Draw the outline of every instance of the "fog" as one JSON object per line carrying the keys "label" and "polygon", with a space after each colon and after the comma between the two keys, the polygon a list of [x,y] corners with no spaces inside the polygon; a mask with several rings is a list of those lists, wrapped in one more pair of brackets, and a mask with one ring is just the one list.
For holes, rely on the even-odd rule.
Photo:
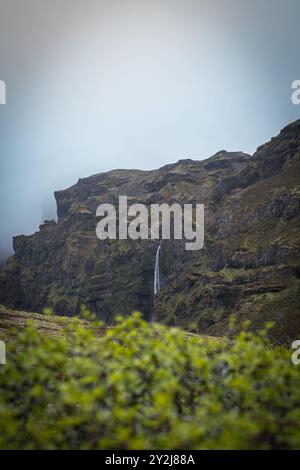
{"label": "fog", "polygon": [[203,159],[222,149],[253,153],[258,146],[277,134],[282,127],[300,116],[300,107],[291,103],[291,83],[300,78],[299,61],[299,26],[300,4],[298,0],[180,0],[42,0],[0,0],[0,79],[6,82],[7,104],[0,106],[0,189],[1,193],[0,260],[12,252],[11,238],[15,235],[33,233],[44,219],[55,218],[56,214],[53,191],[68,187],[82,177],[115,168],[156,168],[182,158]]}

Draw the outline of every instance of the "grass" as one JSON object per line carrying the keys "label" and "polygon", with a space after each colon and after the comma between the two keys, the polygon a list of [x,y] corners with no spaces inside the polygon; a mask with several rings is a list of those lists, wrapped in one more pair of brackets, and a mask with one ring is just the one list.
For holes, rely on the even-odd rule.
{"label": "grass", "polygon": [[126,318],[119,317],[115,326],[109,327],[93,320],[88,312],[82,311],[84,319],[61,318],[24,313],[15,315],[8,311],[5,320],[18,325],[7,340],[7,364],[0,368],[0,448],[5,449],[295,449],[300,447],[300,380],[299,369],[291,363],[291,351],[282,347],[274,347],[266,338],[266,329],[255,335],[246,330],[239,334],[231,341],[190,334],[178,328],[146,323],[138,313]]}

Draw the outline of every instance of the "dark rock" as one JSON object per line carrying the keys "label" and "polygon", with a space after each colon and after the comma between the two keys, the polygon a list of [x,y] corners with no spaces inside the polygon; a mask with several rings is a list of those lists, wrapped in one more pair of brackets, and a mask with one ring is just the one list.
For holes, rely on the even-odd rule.
{"label": "dark rock", "polygon": [[[300,322],[295,297],[294,282],[299,282],[300,264],[299,251],[300,209],[300,119],[283,129],[277,137],[260,147],[253,156],[238,152],[227,152],[223,150],[206,160],[199,161],[183,159],[154,171],[116,170],[81,179],[70,188],[55,192],[58,221],[45,221],[38,232],[29,236],[20,235],[13,239],[14,254],[0,272],[0,302],[9,306],[40,311],[46,306],[52,307],[56,313],[72,315],[79,312],[81,304],[85,304],[102,319],[111,323],[117,313],[127,314],[138,308],[149,319],[154,307],[158,320],[187,327],[192,323],[211,334],[229,333],[228,318],[232,313],[238,315],[241,321],[247,318],[252,319],[255,328],[270,318],[282,326],[286,322],[292,323],[295,334],[300,334]],[[99,241],[96,236],[96,207],[103,202],[117,204],[119,195],[128,195],[128,204],[141,203],[148,205],[156,203],[205,203],[205,247],[198,252],[186,252],[182,241],[163,241],[161,249],[161,292],[153,299],[153,273],[158,240],[133,241],[111,240]],[[290,310],[274,316],[274,307],[268,308],[268,302],[279,300],[288,289]],[[280,328],[277,336],[284,336],[288,328]]]}

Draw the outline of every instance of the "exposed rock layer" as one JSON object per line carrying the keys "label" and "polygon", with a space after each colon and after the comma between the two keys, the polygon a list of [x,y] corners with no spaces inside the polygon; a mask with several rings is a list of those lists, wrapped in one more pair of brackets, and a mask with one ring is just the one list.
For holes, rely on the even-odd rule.
{"label": "exposed rock layer", "polygon": [[[73,186],[56,194],[58,222],[50,221],[40,226],[40,231],[30,236],[19,236],[14,238],[15,255],[9,259],[0,276],[0,301],[9,306],[31,310],[40,310],[45,306],[52,306],[57,314],[73,314],[79,311],[81,302],[97,312],[98,317],[110,322],[117,313],[127,314],[137,308],[150,318],[153,307],[159,320],[213,334],[229,333],[229,314],[237,314],[239,326],[244,319],[250,319],[257,329],[269,320],[274,320],[273,336],[282,341],[300,335],[300,316],[298,303],[300,266],[299,250],[300,208],[300,119],[284,128],[278,136],[259,148],[253,156],[242,153],[221,151],[209,159],[200,161],[182,160],[153,171],[127,170],[116,170],[81,179]],[[153,203],[205,203],[205,247],[198,252],[186,252],[182,241],[162,241],[161,256],[161,292],[153,299],[153,272],[158,241],[109,240],[100,242],[96,237],[96,207],[103,202],[118,203],[118,195],[127,195],[129,204],[138,202],[149,205]]]}

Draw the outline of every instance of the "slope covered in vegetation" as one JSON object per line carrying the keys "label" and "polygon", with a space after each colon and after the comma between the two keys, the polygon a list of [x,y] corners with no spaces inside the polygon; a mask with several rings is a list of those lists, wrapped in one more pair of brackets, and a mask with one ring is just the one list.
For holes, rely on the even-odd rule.
{"label": "slope covered in vegetation", "polygon": [[[81,179],[68,189],[55,192],[58,221],[45,221],[37,232],[29,236],[21,235],[13,238],[14,253],[0,272],[0,303],[13,308],[40,311],[47,305],[58,314],[78,315],[82,303],[97,314],[98,318],[112,324],[117,313],[128,315],[135,309],[142,311],[146,319],[152,318],[153,309],[160,322],[189,329],[193,326],[197,332],[214,335],[226,335],[229,327],[229,317],[233,313],[241,318],[239,324],[250,318],[254,329],[259,330],[266,321],[274,321],[272,336],[279,342],[291,341],[300,335],[299,308],[300,242],[300,119],[286,127],[274,139],[258,148],[253,156],[238,152],[221,151],[206,160],[182,160],[152,171],[130,170],[115,170]],[[205,204],[205,241],[203,249],[192,252],[186,251],[182,240],[162,240],[160,256],[161,291],[153,297],[153,276],[158,240],[98,240],[95,232],[98,221],[96,210],[100,203],[110,203],[117,208],[119,195],[128,195],[128,205],[142,202],[147,208],[156,203],[178,204],[201,203]],[[289,305],[281,301],[289,297]]]}
{"label": "slope covered in vegetation", "polygon": [[291,351],[269,345],[263,334],[256,336],[249,332],[243,332],[231,341],[210,338],[187,334],[182,330],[145,322],[138,313],[125,320],[119,317],[117,325],[106,330],[98,322],[83,322],[78,319],[58,319],[61,334],[43,334],[36,326],[34,320],[25,328],[9,337],[7,344],[7,364],[0,367],[0,449],[142,449],[147,448],[168,449],[217,449],[221,448],[240,449],[300,448],[300,380],[299,369],[291,363]]}

